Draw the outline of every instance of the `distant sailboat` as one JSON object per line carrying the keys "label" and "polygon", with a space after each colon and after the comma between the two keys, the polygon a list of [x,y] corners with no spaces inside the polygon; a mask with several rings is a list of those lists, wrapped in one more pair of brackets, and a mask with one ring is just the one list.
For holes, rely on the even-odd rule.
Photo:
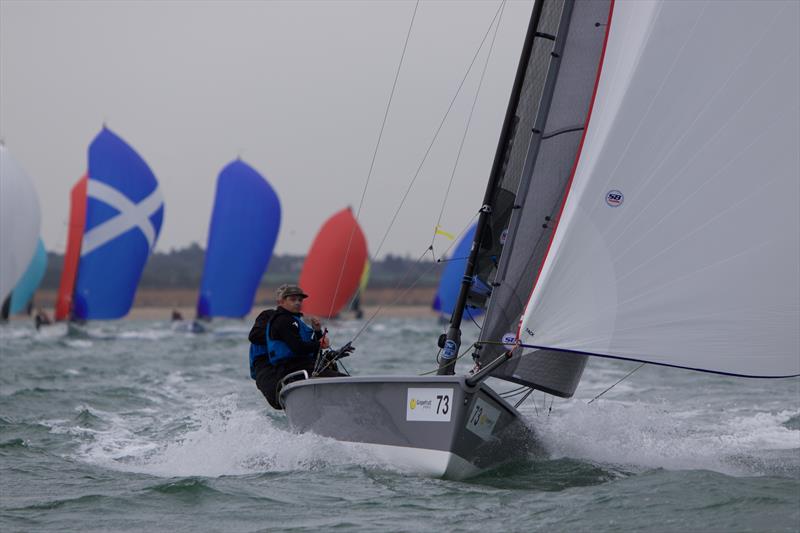
{"label": "distant sailboat", "polygon": [[315,238],[303,265],[300,277],[299,284],[309,296],[304,303],[304,312],[309,315],[329,318],[337,315],[353,297],[359,287],[368,257],[366,239],[349,207],[336,213],[325,222]]}
{"label": "distant sailboat", "polygon": [[11,293],[8,311],[9,315],[13,315],[20,314],[26,311],[31,301],[36,290],[44,277],[47,265],[47,254],[42,240],[39,239],[36,251],[25,272]]}
{"label": "distant sailboat", "polygon": [[217,182],[216,194],[209,232],[203,277],[197,307],[197,318],[220,317],[241,318],[251,311],[256,291],[271,258],[280,227],[281,211],[279,198],[268,182],[253,168],[240,160],[236,160],[227,165],[220,173]]}
{"label": "distant sailboat", "polygon": [[56,320],[74,319],[80,320],[121,318],[129,312],[143,269],[160,233],[164,212],[164,204],[156,178],[144,160],[116,134],[104,127],[91,143],[88,153],[88,172],[73,188],[71,195],[71,208],[68,239],[56,310]]}
{"label": "distant sailboat", "polygon": [[40,233],[40,209],[38,197],[32,180],[12,157],[4,145],[0,144],[0,302],[4,302],[21,279],[35,254]]}
{"label": "distant sailboat", "polygon": [[[455,308],[466,266],[466,262],[470,251],[477,225],[473,225],[461,238],[457,244],[450,258],[446,259],[432,308],[444,318],[449,320]],[[483,312],[482,306],[468,305],[464,312],[473,318],[480,316]],[[483,287],[483,283],[476,279],[472,282],[474,287],[478,286]]]}
{"label": "distant sailboat", "polygon": [[353,312],[356,319],[362,319],[364,313],[361,305],[361,301],[367,287],[371,271],[371,263],[368,258],[365,263],[359,283],[359,287],[351,301],[350,308]]}

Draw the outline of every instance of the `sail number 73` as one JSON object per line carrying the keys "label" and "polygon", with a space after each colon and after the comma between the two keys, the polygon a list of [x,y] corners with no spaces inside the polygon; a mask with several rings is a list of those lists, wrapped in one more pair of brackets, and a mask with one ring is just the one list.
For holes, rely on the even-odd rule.
{"label": "sail number 73", "polygon": [[450,399],[449,395],[437,395],[436,397],[438,401],[436,411],[437,414],[441,413],[446,415],[449,411],[449,407]]}
{"label": "sail number 73", "polygon": [[454,389],[450,388],[408,388],[406,400],[406,421],[425,421],[450,422],[454,405]]}

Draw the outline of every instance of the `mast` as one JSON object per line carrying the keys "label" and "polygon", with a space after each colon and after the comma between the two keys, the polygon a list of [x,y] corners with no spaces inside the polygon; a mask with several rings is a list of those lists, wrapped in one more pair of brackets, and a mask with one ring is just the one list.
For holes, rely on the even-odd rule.
{"label": "mast", "polygon": [[473,241],[462,280],[459,294],[445,339],[437,375],[453,375],[455,370],[455,363],[461,343],[461,332],[460,328],[467,299],[475,271],[483,233],[493,208],[492,202],[493,194],[502,176],[503,163],[507,152],[508,143],[516,124],[515,112],[517,108],[530,58],[537,26],[541,15],[543,1],[537,0],[534,5],[514,81],[511,94],[483,201]]}

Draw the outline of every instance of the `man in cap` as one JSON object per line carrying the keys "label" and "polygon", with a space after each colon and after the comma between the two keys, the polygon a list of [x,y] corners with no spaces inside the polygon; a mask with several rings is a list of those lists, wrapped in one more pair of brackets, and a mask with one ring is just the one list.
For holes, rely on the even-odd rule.
{"label": "man in cap", "polygon": [[[311,375],[319,352],[331,346],[326,334],[322,332],[320,321],[314,317],[309,318],[309,325],[303,320],[302,309],[303,300],[309,296],[297,285],[283,285],[277,289],[277,308],[263,311],[257,317],[249,335],[250,345],[250,372],[259,389],[273,408],[283,409],[278,400],[278,384],[287,374],[304,369]],[[339,372],[330,368],[325,368],[316,375],[323,377],[342,376]]]}

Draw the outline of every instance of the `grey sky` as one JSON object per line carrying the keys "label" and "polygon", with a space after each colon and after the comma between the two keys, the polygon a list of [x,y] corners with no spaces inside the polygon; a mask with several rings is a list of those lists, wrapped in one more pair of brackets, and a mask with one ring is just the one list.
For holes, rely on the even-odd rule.
{"label": "grey sky", "polygon": [[[69,189],[85,171],[87,146],[105,123],[138,151],[158,176],[167,209],[157,249],[163,251],[197,242],[205,246],[217,173],[238,154],[268,179],[282,200],[283,218],[277,253],[305,253],[321,223],[346,205],[358,206],[415,2],[385,2],[99,2],[22,2],[2,0],[0,4],[0,134],[8,149],[34,179],[43,209],[42,234],[48,250],[64,251]],[[494,1],[421,2],[360,219],[373,254],[500,3]],[[480,205],[530,11],[530,1],[510,1],[506,6],[442,223],[447,231],[457,233]],[[487,46],[479,57],[380,255],[388,252],[419,255],[427,246],[439,213],[483,65]]]}

